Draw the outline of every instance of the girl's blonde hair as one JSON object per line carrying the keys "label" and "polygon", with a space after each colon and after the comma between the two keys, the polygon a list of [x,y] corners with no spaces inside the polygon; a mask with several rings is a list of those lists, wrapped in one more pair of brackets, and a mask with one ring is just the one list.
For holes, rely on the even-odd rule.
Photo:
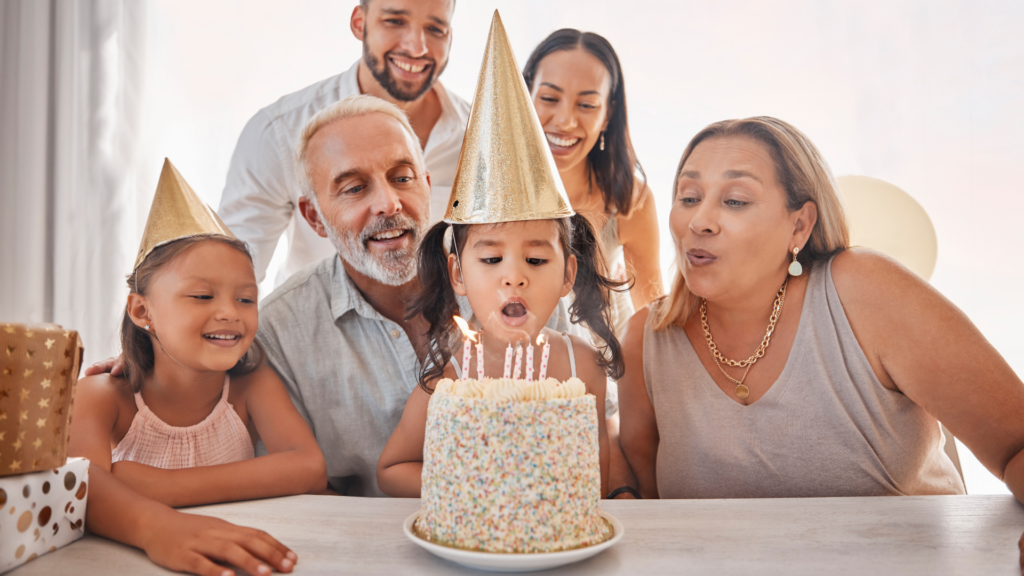
{"label": "girl's blonde hair", "polygon": [[[818,217],[807,243],[800,252],[798,258],[808,271],[815,263],[827,260],[837,253],[849,247],[849,236],[844,210],[839,196],[836,182],[826,162],[809,138],[792,125],[775,118],[762,116],[738,120],[729,120],[713,123],[698,133],[687,146],[677,167],[672,194],[676,194],[679,176],[688,158],[700,143],[711,138],[744,136],[755,139],[766,147],[772,157],[777,178],[786,194],[787,208],[791,211],[799,210],[809,200],[817,205]],[[661,330],[673,325],[680,326],[688,320],[697,308],[698,298],[688,290],[677,256],[677,267],[670,292],[658,306],[652,308],[652,327]]]}

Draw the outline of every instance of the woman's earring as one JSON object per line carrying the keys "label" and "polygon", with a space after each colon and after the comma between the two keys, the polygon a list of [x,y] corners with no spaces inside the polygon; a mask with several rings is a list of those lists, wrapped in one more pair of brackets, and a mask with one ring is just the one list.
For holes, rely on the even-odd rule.
{"label": "woman's earring", "polygon": [[144,330],[149,331],[150,329],[150,325],[146,324],[148,325],[145,325]]}
{"label": "woman's earring", "polygon": [[600,151],[604,151],[605,149],[605,144],[604,133],[602,130],[600,137],[600,142],[599,147]]}
{"label": "woman's earring", "polygon": [[800,250],[798,247],[794,247],[792,251],[793,255],[793,259],[788,269],[789,274],[793,276],[801,276],[803,271],[801,263],[797,260],[797,256]]}

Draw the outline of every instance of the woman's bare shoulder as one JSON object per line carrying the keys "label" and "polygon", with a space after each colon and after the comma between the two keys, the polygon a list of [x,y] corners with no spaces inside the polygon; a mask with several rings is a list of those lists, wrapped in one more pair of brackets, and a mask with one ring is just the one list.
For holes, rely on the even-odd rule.
{"label": "woman's bare shoulder", "polygon": [[832,279],[838,294],[845,307],[867,305],[879,310],[902,306],[908,299],[912,300],[927,295],[939,295],[928,282],[891,257],[880,252],[862,248],[854,248],[843,251],[833,259],[831,267]]}

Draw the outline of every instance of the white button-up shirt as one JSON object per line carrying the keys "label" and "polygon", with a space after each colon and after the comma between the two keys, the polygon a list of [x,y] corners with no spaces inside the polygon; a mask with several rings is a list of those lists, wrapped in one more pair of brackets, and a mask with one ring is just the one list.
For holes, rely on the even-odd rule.
{"label": "white button-up shirt", "polygon": [[[218,213],[224,222],[238,238],[249,243],[253,250],[258,280],[262,281],[281,234],[287,231],[289,254],[275,281],[276,287],[299,269],[337,253],[327,239],[319,237],[305,221],[298,209],[298,200],[301,195],[293,153],[306,122],[322,109],[346,97],[360,93],[357,76],[358,60],[349,70],[281,98],[252,117],[243,129],[232,157]],[[436,82],[433,87],[442,106],[441,115],[430,134],[424,152],[425,164],[431,176],[430,224],[443,218],[453,182],[471,106]]]}

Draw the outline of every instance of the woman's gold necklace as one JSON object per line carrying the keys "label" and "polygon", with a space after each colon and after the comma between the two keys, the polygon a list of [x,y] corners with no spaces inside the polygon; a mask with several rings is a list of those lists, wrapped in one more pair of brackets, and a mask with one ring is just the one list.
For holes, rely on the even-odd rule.
{"label": "woman's gold necklace", "polygon": [[[740,361],[731,360],[723,356],[714,342],[707,320],[707,300],[703,299],[700,307],[702,328],[710,351],[716,364],[725,377],[736,384],[735,395],[742,400],[749,396],[749,388],[743,384],[752,365],[760,358],[764,356],[782,309],[785,298],[788,281],[788,276],[780,289],[774,302],[773,309],[765,335],[760,345],[748,359]],[[721,364],[724,363],[733,367],[746,368],[742,377],[738,380],[727,374]]]}

